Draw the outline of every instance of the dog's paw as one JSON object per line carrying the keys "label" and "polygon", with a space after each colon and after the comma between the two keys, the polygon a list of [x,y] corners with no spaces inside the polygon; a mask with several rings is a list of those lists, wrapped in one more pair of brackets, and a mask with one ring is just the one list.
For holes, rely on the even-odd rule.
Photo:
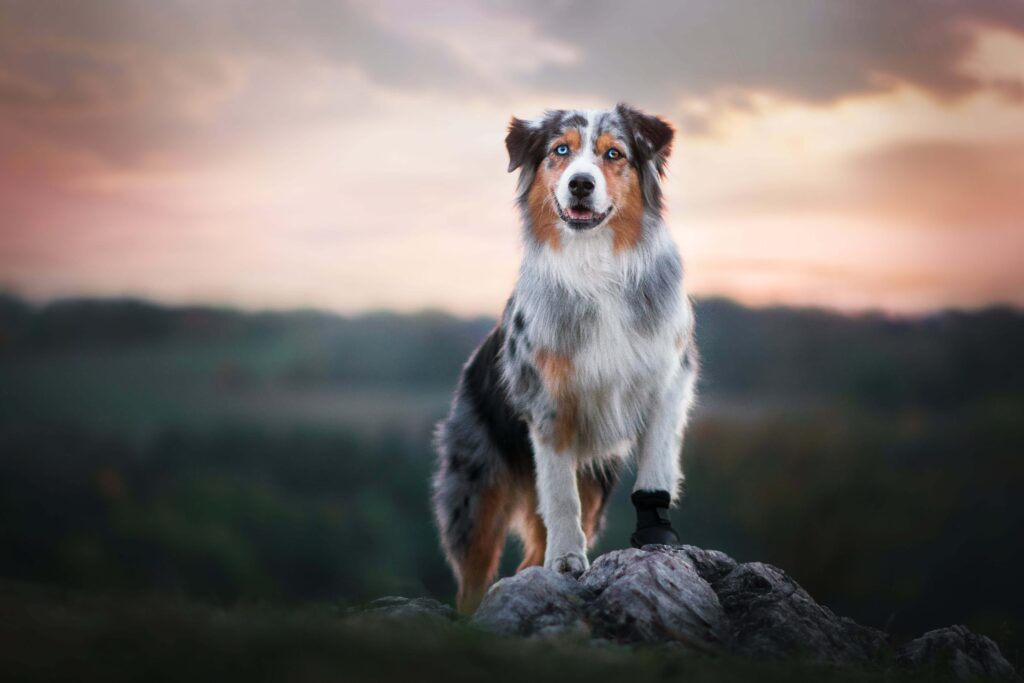
{"label": "dog's paw", "polygon": [[547,567],[559,573],[568,574],[577,579],[589,568],[589,563],[585,555],[579,553],[571,552],[555,558],[546,563]]}

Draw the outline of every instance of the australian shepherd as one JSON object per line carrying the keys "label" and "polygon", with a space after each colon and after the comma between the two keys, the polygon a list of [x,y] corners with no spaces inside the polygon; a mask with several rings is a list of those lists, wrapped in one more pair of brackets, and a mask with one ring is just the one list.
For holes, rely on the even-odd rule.
{"label": "australian shepherd", "polygon": [[682,481],[680,458],[682,436],[694,395],[697,365],[692,307],[683,289],[681,259],[662,217],[662,181],[674,131],[664,120],[621,104],[611,110],[549,111],[536,120],[511,119],[506,140],[510,172],[520,168],[517,196],[523,227],[524,254],[515,288],[498,323],[463,367],[448,417],[437,428],[438,469],[434,481],[434,509],[442,545],[458,583],[457,607],[467,613],[475,610],[495,576],[509,530],[522,539],[524,554],[519,569],[539,565],[577,577],[589,567],[587,552],[601,526],[604,509],[624,460],[635,456],[636,476],[632,499],[638,514],[632,544],[679,543],[667,514]]}

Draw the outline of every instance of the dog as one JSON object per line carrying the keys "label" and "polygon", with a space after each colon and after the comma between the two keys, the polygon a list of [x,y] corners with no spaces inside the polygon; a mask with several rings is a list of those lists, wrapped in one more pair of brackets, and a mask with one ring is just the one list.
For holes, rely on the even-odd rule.
{"label": "dog", "polygon": [[635,458],[636,476],[632,500],[637,512],[637,528],[630,541],[636,548],[651,543],[678,544],[667,510],[677,497],[682,477],[679,453],[698,374],[692,305],[683,290],[681,257],[662,219],[662,182],[675,130],[662,119],[621,104],[609,110],[553,110],[534,120],[511,119],[506,139],[510,173],[520,168],[516,196],[523,227],[524,253],[516,285],[499,321],[463,367],[448,415],[438,426],[435,437],[438,464],[433,483],[433,507],[443,550],[458,583],[457,608],[466,614],[475,611],[494,578],[509,530],[519,535],[524,551],[519,569],[540,565],[578,578],[589,566],[587,551],[601,528],[605,507],[624,460]]}

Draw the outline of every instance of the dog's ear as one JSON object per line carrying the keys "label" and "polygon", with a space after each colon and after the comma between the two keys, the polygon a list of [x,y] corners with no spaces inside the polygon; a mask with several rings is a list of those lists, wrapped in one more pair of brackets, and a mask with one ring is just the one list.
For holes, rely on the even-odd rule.
{"label": "dog's ear", "polygon": [[620,103],[617,107],[618,112],[629,128],[632,136],[635,151],[643,161],[654,160],[659,175],[664,175],[664,169],[671,151],[671,146],[674,135],[674,130],[671,125],[659,117],[646,114],[625,104]]}
{"label": "dog's ear", "polygon": [[508,173],[524,165],[533,158],[538,156],[543,141],[540,127],[530,122],[513,117],[509,123],[508,132],[505,141],[509,157]]}

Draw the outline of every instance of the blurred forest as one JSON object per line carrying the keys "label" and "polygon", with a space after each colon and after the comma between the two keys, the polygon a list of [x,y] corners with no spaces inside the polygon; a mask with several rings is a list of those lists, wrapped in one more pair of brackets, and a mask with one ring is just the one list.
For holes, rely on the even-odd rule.
{"label": "blurred forest", "polygon": [[[316,312],[250,313],[203,307],[168,308],[132,300],[69,300],[36,307],[9,295],[0,303],[0,584],[50,584],[96,594],[178,596],[215,603],[354,603],[387,594],[426,595],[450,601],[454,587],[438,546],[428,507],[432,425],[444,414],[459,367],[494,321],[456,318],[440,313],[339,316]],[[1024,313],[1002,308],[899,320],[877,315],[850,317],[815,310],[747,309],[721,299],[696,305],[704,371],[698,409],[684,449],[687,494],[674,516],[685,542],[779,565],[833,610],[901,636],[959,622],[993,637],[1019,668],[1024,650],[1024,595],[1019,582],[1024,559]],[[628,472],[617,492],[598,552],[626,546],[632,523]],[[504,572],[515,566],[517,551],[510,545]]]}

